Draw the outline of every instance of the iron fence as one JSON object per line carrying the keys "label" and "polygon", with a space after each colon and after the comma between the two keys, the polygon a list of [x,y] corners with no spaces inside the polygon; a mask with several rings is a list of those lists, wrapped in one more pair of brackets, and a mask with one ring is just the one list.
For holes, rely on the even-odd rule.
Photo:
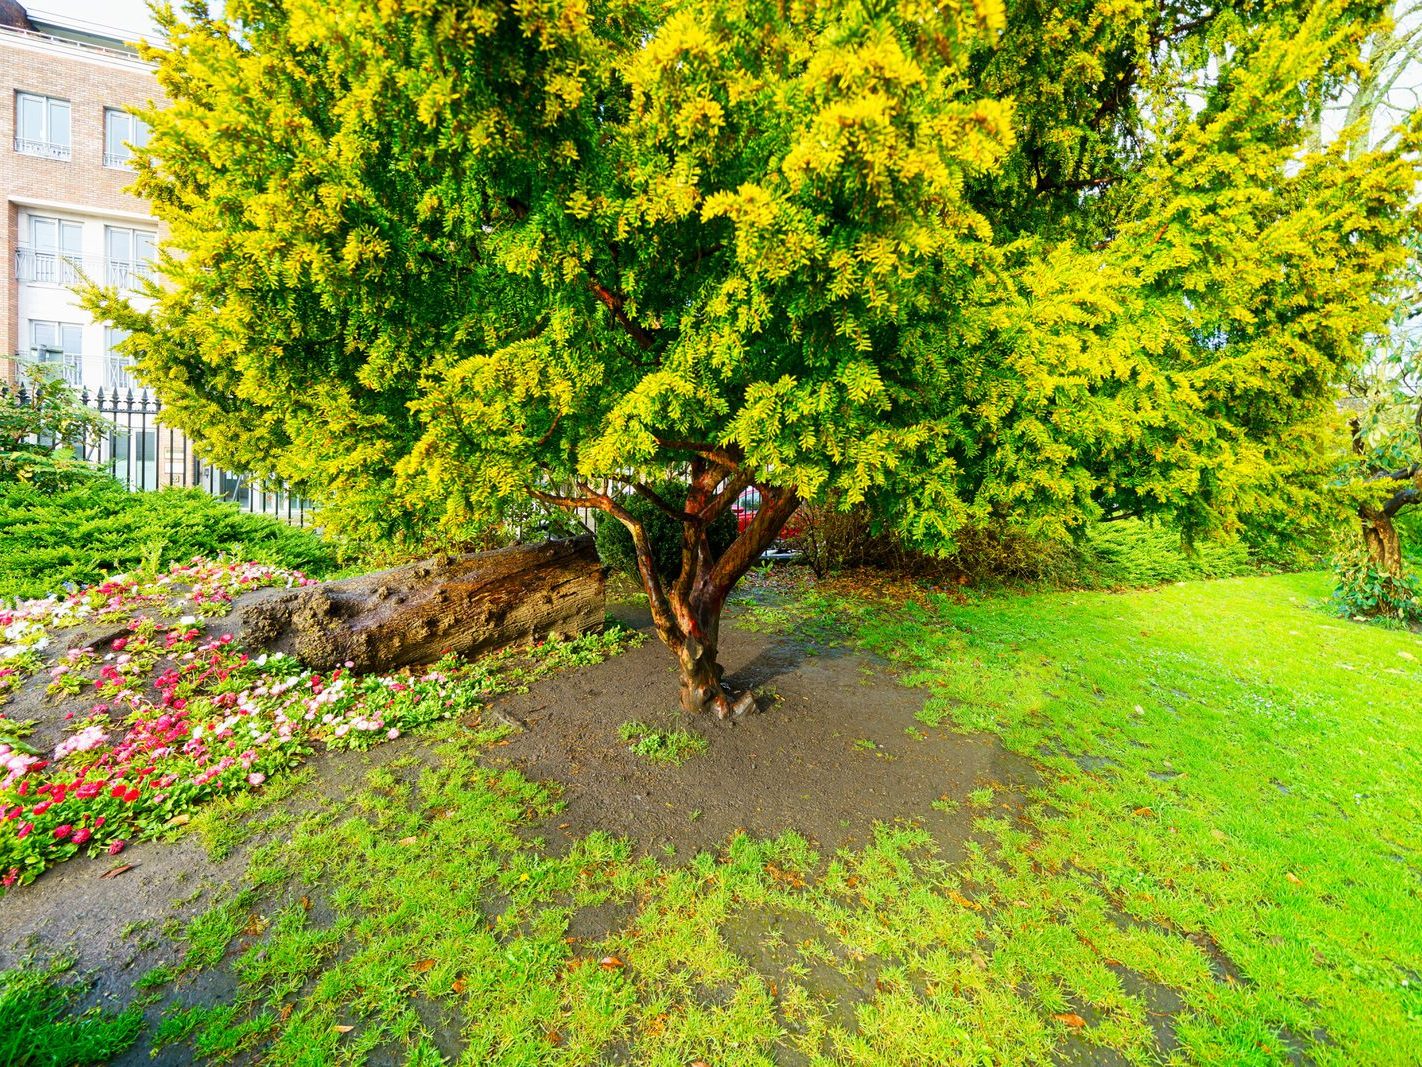
{"label": "iron fence", "polygon": [[[83,404],[103,417],[104,423],[101,433],[67,441],[31,439],[33,443],[69,446],[78,458],[97,464],[132,491],[150,491],[168,487],[201,488],[215,497],[236,503],[243,511],[276,517],[295,525],[306,526],[311,515],[304,499],[286,489],[271,489],[245,475],[231,472],[204,461],[193,449],[191,440],[177,428],[163,424],[161,400],[147,390],[100,389],[92,394],[85,388],[76,393]],[[24,381],[14,390],[0,386],[0,402],[34,406],[39,398]]]}

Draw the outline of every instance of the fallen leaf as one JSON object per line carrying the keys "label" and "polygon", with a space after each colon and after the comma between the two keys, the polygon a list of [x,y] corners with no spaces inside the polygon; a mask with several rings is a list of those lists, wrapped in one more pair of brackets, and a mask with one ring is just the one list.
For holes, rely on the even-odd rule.
{"label": "fallen leaf", "polygon": [[1228,835],[1217,828],[1211,830],[1211,835],[1217,841],[1222,843],[1228,841]]}
{"label": "fallen leaf", "polygon": [[165,826],[171,827],[182,826],[188,824],[192,817],[187,813],[177,815],[166,821]]}
{"label": "fallen leaf", "polygon": [[294,1004],[290,1003],[286,1003],[282,1008],[279,1014],[280,1021],[285,1022],[290,1018],[294,1008]]}
{"label": "fallen leaf", "polygon": [[415,836],[409,836],[399,840],[399,844],[408,846],[416,844],[419,839]]}
{"label": "fallen leaf", "polygon": [[625,966],[624,962],[619,958],[615,956],[609,956],[601,959],[599,964],[604,969],[611,970],[620,969]]}
{"label": "fallen leaf", "polygon": [[1054,1013],[1052,1017],[1056,1020],[1071,1028],[1083,1028],[1086,1024],[1084,1018],[1077,1014],[1073,1013]]}
{"label": "fallen leaf", "polygon": [[342,1034],[349,1033],[355,1028],[350,1025],[335,1025],[331,1028],[336,1032]]}
{"label": "fallen leaf", "polygon": [[1153,810],[1149,807],[1142,806],[1134,809],[1133,815],[1134,814],[1141,817],[1152,817],[1154,814]]}
{"label": "fallen leaf", "polygon": [[412,969],[417,973],[423,973],[432,969],[435,964],[435,960],[431,958],[426,958],[417,961],[412,965]]}
{"label": "fallen leaf", "polygon": [[462,994],[467,986],[467,979],[463,977],[458,977],[451,986],[453,992],[456,994]]}
{"label": "fallen leaf", "polygon": [[134,868],[135,864],[124,864],[110,869],[100,876],[102,878],[112,878],[121,875]]}
{"label": "fallen leaf", "polygon": [[1302,885],[1303,881],[1292,872],[1286,872],[1285,876],[1288,881],[1296,885]]}
{"label": "fallen leaf", "polygon": [[303,895],[300,899],[300,904],[304,911],[310,911],[312,905],[309,896]]}
{"label": "fallen leaf", "polygon": [[976,902],[968,898],[956,890],[950,890],[948,894],[951,900],[960,906],[974,910],[981,910],[982,906]]}
{"label": "fallen leaf", "polygon": [[556,1046],[560,1044],[562,1040],[561,1035],[557,1030],[551,1030],[546,1033],[546,1038],[549,1043]]}

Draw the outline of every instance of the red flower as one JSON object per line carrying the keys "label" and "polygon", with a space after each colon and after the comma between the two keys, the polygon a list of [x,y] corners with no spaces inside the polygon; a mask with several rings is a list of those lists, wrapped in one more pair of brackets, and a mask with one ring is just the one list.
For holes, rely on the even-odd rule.
{"label": "red flower", "polygon": [[127,842],[121,839],[113,842],[109,847],[107,851],[109,855],[116,855],[122,852],[126,846]]}
{"label": "red flower", "polygon": [[53,829],[53,836],[58,840],[62,840],[70,836],[73,831],[73,827],[69,824],[63,824]]}
{"label": "red flower", "polygon": [[140,793],[137,788],[131,788],[124,794],[123,798],[127,803],[132,803],[139,799]]}
{"label": "red flower", "polygon": [[91,829],[81,827],[72,834],[72,841],[77,845],[81,845],[88,841],[92,835]]}

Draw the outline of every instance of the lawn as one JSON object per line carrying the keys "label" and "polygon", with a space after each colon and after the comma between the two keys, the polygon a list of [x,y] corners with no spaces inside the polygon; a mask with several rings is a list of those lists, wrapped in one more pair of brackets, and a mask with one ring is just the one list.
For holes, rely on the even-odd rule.
{"label": "lawn", "polygon": [[[1347,622],[1327,613],[1325,577],[1302,575],[1189,583],[1127,594],[1071,593],[890,604],[814,591],[757,599],[738,622],[824,647],[827,613],[841,621],[836,639],[891,659],[927,701],[895,728],[905,746],[935,744],[958,731],[985,733],[1035,762],[1037,775],[943,793],[922,821],[879,826],[871,841],[826,856],[791,830],[772,840],[733,833],[719,851],[667,856],[605,833],[560,834],[558,782],[536,782],[492,760],[508,728],[474,717],[436,723],[419,749],[365,764],[362,779],[293,804],[282,790],[211,804],[191,825],[215,856],[240,855],[241,877],[212,891],[200,914],[166,930],[172,950],[136,984],[151,1025],[135,1047],[217,1058],[254,1050],[274,1064],[357,1063],[372,1055],[413,1064],[712,1064],[1254,1063],[1411,1064],[1422,1046],[1422,932],[1417,898],[1422,866],[1422,722],[1413,695],[1422,647],[1415,635]],[[936,839],[932,814],[964,815],[967,839]],[[708,732],[709,746],[735,744],[738,732]],[[635,747],[652,729],[637,722],[624,731]],[[876,715],[872,689],[864,692],[865,721]],[[707,758],[688,746],[683,770]],[[866,761],[892,755],[867,742]],[[584,667],[590,686],[607,667]]]}

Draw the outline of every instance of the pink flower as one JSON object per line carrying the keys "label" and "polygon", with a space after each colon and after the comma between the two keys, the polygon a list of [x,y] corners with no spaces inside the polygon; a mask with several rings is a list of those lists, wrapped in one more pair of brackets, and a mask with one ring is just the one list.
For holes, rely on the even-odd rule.
{"label": "pink flower", "polygon": [[247,776],[247,780],[250,785],[255,787],[263,784],[266,779],[266,775],[260,772],[253,772]]}
{"label": "pink flower", "polygon": [[109,855],[116,855],[122,852],[126,846],[127,842],[121,839],[113,842],[109,847],[107,851]]}
{"label": "pink flower", "polygon": [[111,647],[116,652],[122,651],[128,643],[126,638],[121,637],[114,640]]}
{"label": "pink flower", "polygon": [[34,823],[23,823],[16,834],[16,840],[22,839],[29,835],[34,829]]}
{"label": "pink flower", "polygon": [[0,885],[7,889],[13,886],[18,878],[19,869],[13,866],[0,880]]}
{"label": "pink flower", "polygon": [[70,836],[73,831],[73,827],[69,824],[63,824],[53,829],[53,835],[55,839],[62,840]]}
{"label": "pink flower", "polygon": [[388,739],[394,740],[400,736],[400,729],[391,727],[388,731],[387,734]]}
{"label": "pink flower", "polygon": [[73,833],[72,838],[73,843],[77,845],[81,845],[88,841],[92,835],[91,830],[85,827],[82,827]]}

